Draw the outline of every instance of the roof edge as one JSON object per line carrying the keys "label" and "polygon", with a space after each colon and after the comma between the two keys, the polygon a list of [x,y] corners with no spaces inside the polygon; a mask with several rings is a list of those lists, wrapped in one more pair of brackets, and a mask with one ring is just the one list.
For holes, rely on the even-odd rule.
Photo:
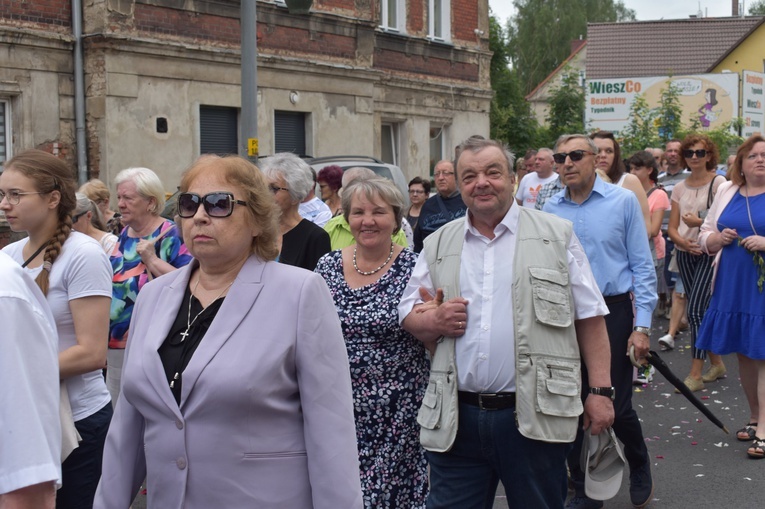
{"label": "roof edge", "polygon": [[765,19],[765,16],[757,15],[755,16],[741,16],[713,17],[691,18],[668,19],[650,20],[639,20],[615,22],[588,22],[586,26],[601,26],[618,25],[627,23],[632,24],[645,24],[654,23],[658,24],[673,23],[689,23],[707,21],[714,21],[718,22],[723,21],[731,21],[746,19],[753,20],[759,18]]}
{"label": "roof edge", "polygon": [[734,44],[716,61],[707,69],[707,73],[711,72],[715,68],[736,49],[760,27],[765,23],[765,17],[761,17],[760,22],[755,25]]}

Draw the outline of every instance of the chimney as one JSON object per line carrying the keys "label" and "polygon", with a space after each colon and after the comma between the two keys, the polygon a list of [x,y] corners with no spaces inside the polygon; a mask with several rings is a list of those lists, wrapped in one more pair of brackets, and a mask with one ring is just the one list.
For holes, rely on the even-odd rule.
{"label": "chimney", "polygon": [[739,0],[731,0],[732,2],[732,16],[734,17],[738,17],[739,15]]}

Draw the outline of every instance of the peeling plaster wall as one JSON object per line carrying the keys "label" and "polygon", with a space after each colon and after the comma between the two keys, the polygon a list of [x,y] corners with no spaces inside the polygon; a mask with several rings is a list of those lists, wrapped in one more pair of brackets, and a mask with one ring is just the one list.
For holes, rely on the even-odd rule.
{"label": "peeling plaster wall", "polygon": [[11,105],[12,145],[14,153],[30,148],[46,148],[56,143],[67,161],[73,162],[74,153],[72,149],[74,127],[71,45],[65,37],[36,33],[20,30],[11,41],[0,39],[0,96],[8,99]]}

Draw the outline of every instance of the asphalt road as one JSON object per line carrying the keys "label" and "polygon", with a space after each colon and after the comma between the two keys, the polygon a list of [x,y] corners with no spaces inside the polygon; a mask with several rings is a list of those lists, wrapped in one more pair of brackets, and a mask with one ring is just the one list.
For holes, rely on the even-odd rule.
{"label": "asphalt road", "polygon": [[[640,417],[651,460],[655,489],[651,508],[746,509],[763,508],[765,501],[760,496],[765,495],[765,460],[750,459],[745,453],[749,443],[736,441],[735,432],[748,422],[749,410],[738,377],[738,363],[735,355],[727,355],[724,359],[728,372],[727,377],[716,382],[707,384],[705,390],[695,393],[730,430],[729,436],[713,424],[682,395],[674,393],[674,388],[657,371],[651,384],[633,388],[633,405]],[[677,337],[675,351],[658,353],[681,380],[688,374],[691,362],[690,334],[686,332]],[[605,508],[630,508],[628,471],[625,472],[622,488],[615,498],[605,502]],[[658,351],[658,338],[666,332],[667,320],[655,320],[651,348]],[[499,491],[493,508],[498,509],[509,507]]]}
{"label": "asphalt road", "polygon": [[[680,394],[675,394],[672,386],[658,372],[654,376],[653,382],[643,387],[633,387],[633,403],[641,420],[652,464],[655,492],[650,508],[747,509],[763,508],[765,504],[760,495],[765,496],[765,460],[752,460],[745,455],[748,443],[736,441],[735,432],[748,421],[749,411],[738,378],[738,367],[735,354],[724,357],[728,372],[727,378],[706,385],[705,391],[695,393],[728,428],[731,434],[727,435],[713,424]],[[676,375],[683,380],[689,371],[691,360],[689,332],[678,335],[675,351],[659,353]],[[628,473],[626,470],[622,488],[615,498],[604,503],[606,508],[630,508]],[[657,339],[664,333],[668,321],[660,319],[655,321],[652,349],[658,349]],[[501,485],[493,508],[502,509],[508,508]],[[133,509],[146,508],[145,496],[139,495],[133,505]]]}

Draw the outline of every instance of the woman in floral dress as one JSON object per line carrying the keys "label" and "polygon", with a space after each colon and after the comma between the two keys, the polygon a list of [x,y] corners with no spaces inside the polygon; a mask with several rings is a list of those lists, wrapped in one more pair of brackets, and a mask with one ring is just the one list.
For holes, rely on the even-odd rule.
{"label": "woman in floral dress", "polygon": [[343,210],[357,244],[329,253],[320,259],[315,271],[324,277],[332,294],[341,323],[350,362],[360,466],[360,474],[365,508],[424,508],[428,490],[426,458],[419,441],[419,428],[416,417],[427,382],[429,367],[424,346],[399,326],[397,307],[418,255],[391,242],[391,236],[399,227],[405,201],[393,184],[382,178],[357,179],[343,192]]}

